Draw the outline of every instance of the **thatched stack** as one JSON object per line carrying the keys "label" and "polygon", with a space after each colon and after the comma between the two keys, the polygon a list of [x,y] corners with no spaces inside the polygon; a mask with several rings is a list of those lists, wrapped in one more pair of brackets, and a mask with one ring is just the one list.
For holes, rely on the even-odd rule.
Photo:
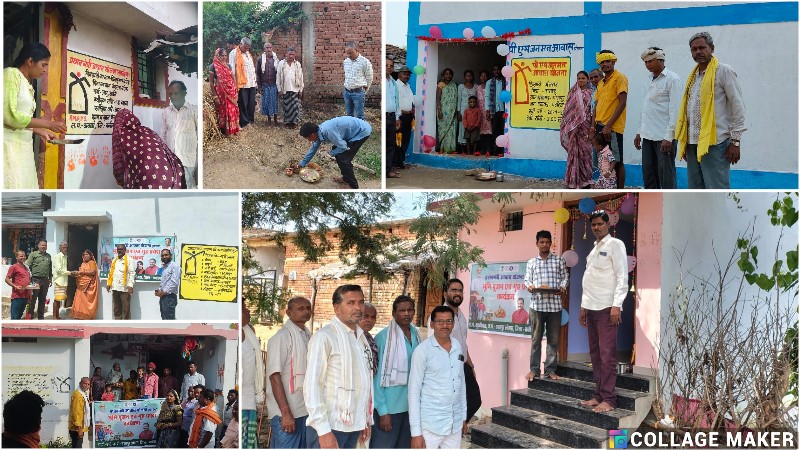
{"label": "thatched stack", "polygon": [[223,136],[219,127],[217,120],[216,108],[213,99],[209,83],[203,82],[203,142],[207,142],[216,139],[222,138]]}

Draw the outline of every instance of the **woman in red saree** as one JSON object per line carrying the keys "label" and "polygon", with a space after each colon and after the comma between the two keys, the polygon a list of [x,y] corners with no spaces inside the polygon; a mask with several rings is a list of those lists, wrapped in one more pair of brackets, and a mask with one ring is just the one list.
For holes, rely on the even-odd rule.
{"label": "woman in red saree", "polygon": [[229,135],[236,134],[239,130],[239,113],[237,87],[230,68],[227,64],[226,50],[222,48],[218,48],[215,52],[212,65],[209,69],[209,80],[215,105],[217,112],[217,121],[220,128],[224,133]]}
{"label": "woman in red saree", "polygon": [[71,272],[70,275],[76,278],[77,287],[74,298],[73,305],[73,318],[81,320],[95,320],[98,307],[98,268],[94,257],[91,251],[87,249],[83,252],[82,256],[83,262],[78,270]]}
{"label": "woman in red saree", "polygon": [[564,180],[567,187],[571,189],[589,188],[592,182],[592,147],[588,136],[591,128],[591,103],[592,93],[588,81],[588,74],[584,71],[579,71],[577,77],[577,83],[570,89],[565,103],[560,130],[560,141],[562,146],[567,152],[567,166]]}

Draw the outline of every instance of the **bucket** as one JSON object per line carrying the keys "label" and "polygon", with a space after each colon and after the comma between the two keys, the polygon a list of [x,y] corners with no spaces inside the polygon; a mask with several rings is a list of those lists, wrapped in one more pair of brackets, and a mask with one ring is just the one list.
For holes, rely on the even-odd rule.
{"label": "bucket", "polygon": [[626,374],[631,372],[631,366],[629,363],[623,362],[618,362],[618,374]]}

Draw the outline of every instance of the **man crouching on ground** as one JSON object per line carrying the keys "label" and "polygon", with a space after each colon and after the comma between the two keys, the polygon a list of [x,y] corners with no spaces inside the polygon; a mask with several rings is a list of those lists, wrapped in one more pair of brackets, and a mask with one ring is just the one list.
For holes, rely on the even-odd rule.
{"label": "man crouching on ground", "polygon": [[319,125],[309,122],[302,125],[299,131],[300,136],[312,142],[312,146],[298,166],[305,167],[315,155],[322,143],[329,143],[333,145],[330,153],[336,160],[342,176],[332,178],[335,182],[348,186],[353,189],[358,189],[358,183],[355,177],[352,161],[360,148],[369,137],[372,131],[370,124],[364,120],[348,116],[334,118],[324,122]]}

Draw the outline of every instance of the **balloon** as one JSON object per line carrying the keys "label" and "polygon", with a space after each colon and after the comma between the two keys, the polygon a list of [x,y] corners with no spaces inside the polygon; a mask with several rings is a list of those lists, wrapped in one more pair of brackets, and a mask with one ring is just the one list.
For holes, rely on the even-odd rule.
{"label": "balloon", "polygon": [[592,198],[588,197],[585,197],[579,201],[579,210],[583,213],[588,215],[595,210],[596,204]]}
{"label": "balloon", "polygon": [[432,148],[425,146],[423,146],[423,149],[424,153],[430,153],[432,150]]}
{"label": "balloon", "polygon": [[508,55],[509,51],[509,46],[503,43],[498,45],[496,49],[497,53],[501,56],[504,56]]}
{"label": "balloon", "polygon": [[574,267],[579,261],[579,255],[573,250],[566,250],[562,255],[567,267]]}
{"label": "balloon", "polygon": [[425,73],[426,70],[425,67],[424,67],[420,65],[416,65],[412,70],[413,73],[417,75],[421,75]]}
{"label": "balloon", "polygon": [[562,308],[561,321],[561,325],[564,326],[569,322],[569,316],[568,311]]}
{"label": "balloon", "polygon": [[500,69],[500,73],[502,73],[504,77],[509,78],[511,78],[511,75],[514,75],[514,69],[510,66],[504,66],[502,67],[504,68]]}
{"label": "balloon", "polygon": [[620,216],[618,212],[610,212],[609,214],[608,212],[609,218],[609,226],[615,226],[619,221]]}
{"label": "balloon", "polygon": [[432,136],[428,135],[424,135],[423,138],[423,144],[428,147],[432,148],[435,147],[436,143],[436,139]]}
{"label": "balloon", "polygon": [[636,265],[637,260],[635,256],[627,256],[627,260],[628,272],[632,272],[634,269]]}
{"label": "balloon", "polygon": [[499,147],[506,147],[508,144],[508,139],[507,135],[499,135],[496,139],[495,144]]}
{"label": "balloon", "polygon": [[463,34],[464,38],[468,39],[472,39],[474,36],[474,30],[473,30],[470,28],[466,28],[463,30]]}
{"label": "balloon", "polygon": [[630,194],[621,204],[619,209],[623,214],[628,215],[632,215],[634,211],[634,197]]}
{"label": "balloon", "polygon": [[561,208],[557,209],[554,213],[554,218],[557,223],[562,224],[566,223],[569,219],[569,211],[565,208]]}
{"label": "balloon", "polygon": [[496,33],[494,29],[490,26],[484,26],[481,31],[483,37],[491,39],[495,37],[496,37]]}
{"label": "balloon", "polygon": [[431,36],[438,39],[442,37],[442,32],[440,28],[439,27],[434,25],[430,27],[429,32]]}
{"label": "balloon", "polygon": [[502,91],[499,96],[500,101],[505,103],[510,102],[512,97],[510,91]]}

